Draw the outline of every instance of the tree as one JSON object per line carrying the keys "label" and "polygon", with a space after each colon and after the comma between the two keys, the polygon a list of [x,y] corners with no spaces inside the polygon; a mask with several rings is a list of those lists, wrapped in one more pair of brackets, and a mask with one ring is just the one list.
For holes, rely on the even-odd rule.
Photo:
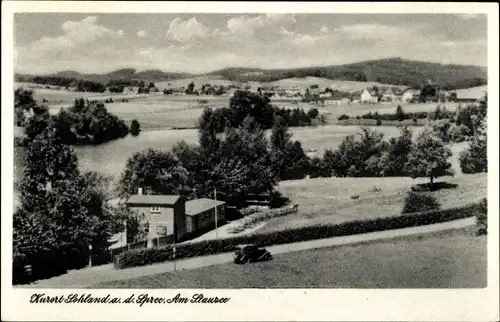
{"label": "tree", "polygon": [[412,147],[412,132],[406,126],[401,128],[401,135],[396,138],[391,138],[386,151],[384,151],[379,159],[375,169],[372,167],[372,172],[378,175],[385,176],[401,176],[405,175],[405,165],[408,160],[408,156]]}
{"label": "tree", "polygon": [[[203,160],[211,159],[208,157],[202,159],[201,150],[199,146],[191,145],[188,144],[184,141],[180,141],[175,144],[172,149],[172,153],[176,156],[188,173],[188,186],[193,188],[192,195],[193,197],[197,197],[196,193],[194,189],[201,191],[203,190],[203,178],[205,178],[207,172],[210,172],[211,167],[210,163],[203,162]],[[214,155],[218,153],[217,151],[214,151]]]}
{"label": "tree", "polygon": [[260,95],[247,91],[236,91],[229,103],[229,111],[228,120],[231,127],[237,127],[241,125],[244,119],[248,116],[252,117],[263,129],[268,129],[272,127],[273,123],[274,108],[270,103],[270,99],[264,95]]}
{"label": "tree", "polygon": [[188,172],[171,152],[164,152],[159,150],[147,149],[143,151],[133,154],[127,161],[125,169],[121,175],[118,187],[119,195],[123,197],[137,193],[138,188],[143,188],[146,194],[184,194],[187,188],[188,178]]}
{"label": "tree", "polygon": [[97,252],[107,250],[108,245],[108,241],[111,236],[111,227],[113,216],[110,207],[107,203],[112,194],[112,177],[104,175],[94,171],[88,171],[82,174],[84,185],[86,188],[86,192],[87,198],[82,199],[83,205],[89,214],[90,214],[95,218],[94,231],[91,242],[93,251]]}
{"label": "tree", "polygon": [[300,179],[305,177],[307,175],[309,164],[309,160],[302,148],[300,142],[296,141],[295,142],[291,141],[291,136],[288,132],[288,127],[283,119],[279,117],[277,117],[271,133],[270,144],[270,153],[272,162],[280,180]]}
{"label": "tree", "polygon": [[36,106],[36,102],[33,97],[33,92],[30,90],[26,90],[21,87],[15,90],[14,93],[15,100],[14,104],[15,120],[15,124],[18,126],[24,126],[26,121],[25,112],[29,112],[33,108]]}
{"label": "tree", "polygon": [[487,172],[488,168],[487,151],[487,137],[486,122],[483,122],[479,129],[477,134],[473,136],[472,140],[469,143],[469,147],[465,150],[461,152],[459,157],[460,167],[463,173],[478,173]]}
{"label": "tree", "polygon": [[141,131],[139,122],[138,121],[134,119],[131,123],[130,132],[133,136],[135,136],[139,135],[140,131]]}
{"label": "tree", "polygon": [[425,102],[431,100],[436,100],[437,92],[436,86],[429,84],[427,84],[422,87],[420,95],[420,101]]}
{"label": "tree", "polygon": [[225,193],[228,199],[236,199],[240,198],[247,193],[267,193],[272,191],[277,183],[278,178],[274,170],[270,155],[268,151],[268,143],[263,130],[252,118],[248,117],[239,128],[230,128],[226,133],[226,137],[221,146],[220,161],[215,164],[208,183],[209,187],[217,187],[221,192]]}
{"label": "tree", "polygon": [[[127,243],[133,243],[145,240],[146,234],[144,228],[140,223],[141,218],[139,218],[136,212],[132,210],[124,204],[119,204],[118,206],[113,208],[112,210],[114,214],[113,218],[112,227],[112,233],[115,234],[123,232],[126,227],[127,237]],[[125,228],[124,222],[126,222],[126,226]]]}
{"label": "tree", "polygon": [[319,114],[319,113],[318,109],[314,108],[312,108],[308,110],[307,115],[310,119],[315,119]]}
{"label": "tree", "polygon": [[442,111],[440,105],[437,105],[435,110],[434,113],[434,120],[440,120],[442,117]]}
{"label": "tree", "polygon": [[326,167],[325,163],[321,158],[317,157],[313,157],[310,161],[309,172],[310,178],[326,177],[330,177],[331,175],[331,171]]}
{"label": "tree", "polygon": [[453,171],[451,168],[451,164],[448,159],[452,156],[451,150],[435,135],[431,129],[427,128],[417,137],[415,144],[413,143],[411,151],[408,156],[408,161],[405,166],[405,170],[412,178],[423,177],[429,177],[432,185],[434,179],[446,175],[453,175]]}
{"label": "tree", "polygon": [[405,119],[405,114],[401,106],[399,104],[398,107],[397,107],[395,116],[398,121],[404,121]]}
{"label": "tree", "polygon": [[189,95],[192,94],[193,94],[195,85],[194,82],[191,82],[188,86],[185,92],[185,93]]}
{"label": "tree", "polygon": [[[337,149],[333,152],[329,152],[327,157],[326,152],[324,159],[328,166],[332,168],[336,175],[340,177],[352,177],[373,176],[374,174],[372,170],[368,165],[372,165],[374,163],[373,158],[381,156],[382,152],[386,150],[388,143],[383,141],[383,134],[379,132],[371,130],[367,128],[363,128],[361,133],[355,136],[355,135],[346,136]],[[368,163],[371,158],[372,160]]]}
{"label": "tree", "polygon": [[[79,268],[84,266],[88,259],[88,245],[106,239],[107,223],[106,219],[108,215],[102,212],[104,193],[96,184],[95,175],[82,176],[78,171],[76,155],[73,148],[64,144],[53,124],[49,123],[46,129],[34,137],[29,144],[25,159],[25,168],[20,186],[21,198],[21,206],[14,216],[14,247],[16,256],[21,256],[26,263],[32,265],[37,276],[52,276],[69,268]],[[74,256],[76,250],[78,256]]]}

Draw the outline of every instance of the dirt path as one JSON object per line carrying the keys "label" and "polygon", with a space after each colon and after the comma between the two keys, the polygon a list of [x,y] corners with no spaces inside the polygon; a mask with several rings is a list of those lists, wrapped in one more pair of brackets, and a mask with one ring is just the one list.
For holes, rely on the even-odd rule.
{"label": "dirt path", "polygon": [[[151,265],[120,270],[114,269],[112,264],[72,271],[60,276],[38,281],[31,285],[22,287],[43,288],[92,288],[92,286],[105,282],[127,279],[174,271],[174,264],[176,270],[186,270],[232,262],[232,253],[221,254],[180,260],[175,263],[171,262],[160,263]],[[278,254],[325,247],[373,241],[382,239],[433,232],[437,231],[467,227],[474,224],[474,217],[464,219],[431,225],[363,234],[308,241],[267,247],[272,254]]]}

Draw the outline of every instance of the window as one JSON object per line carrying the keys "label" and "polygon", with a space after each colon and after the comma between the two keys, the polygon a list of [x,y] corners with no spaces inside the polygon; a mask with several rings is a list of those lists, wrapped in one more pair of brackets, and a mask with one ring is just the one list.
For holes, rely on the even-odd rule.
{"label": "window", "polygon": [[152,206],[150,211],[152,212],[150,213],[160,213],[160,208],[157,206]]}

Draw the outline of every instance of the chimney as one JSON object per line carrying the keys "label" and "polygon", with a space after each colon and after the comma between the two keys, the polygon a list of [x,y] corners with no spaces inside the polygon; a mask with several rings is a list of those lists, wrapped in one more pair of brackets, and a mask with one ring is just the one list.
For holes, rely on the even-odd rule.
{"label": "chimney", "polygon": [[143,188],[141,187],[139,188],[138,189],[138,195],[142,195],[143,193]]}

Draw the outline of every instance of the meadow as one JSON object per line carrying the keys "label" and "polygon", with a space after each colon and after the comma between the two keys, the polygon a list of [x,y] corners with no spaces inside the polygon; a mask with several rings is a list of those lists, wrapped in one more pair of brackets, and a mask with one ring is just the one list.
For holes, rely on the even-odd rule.
{"label": "meadow", "polygon": [[361,91],[366,88],[375,86],[382,87],[393,87],[406,88],[406,86],[398,86],[376,82],[345,81],[341,80],[333,80],[325,78],[315,77],[305,77],[303,78],[296,77],[292,78],[282,79],[274,82],[268,83],[264,83],[264,85],[273,86],[279,86],[283,88],[296,87],[304,88],[309,87],[313,85],[317,85],[321,89],[329,88],[347,92],[352,91]]}
{"label": "meadow", "polygon": [[[428,182],[428,178],[412,179],[408,177],[367,178],[341,178],[334,177],[284,181],[280,183],[279,190],[285,196],[291,199],[293,203],[299,204],[299,212],[290,215],[271,219],[258,232],[262,232],[322,224],[339,223],[348,221],[370,219],[393,216],[401,214],[407,193],[413,185]],[[482,198],[487,196],[487,174],[457,175],[453,177],[438,178],[437,182],[447,182],[449,188],[431,192],[438,200],[443,208],[455,207],[479,201]],[[352,199],[355,195],[358,199]]]}

